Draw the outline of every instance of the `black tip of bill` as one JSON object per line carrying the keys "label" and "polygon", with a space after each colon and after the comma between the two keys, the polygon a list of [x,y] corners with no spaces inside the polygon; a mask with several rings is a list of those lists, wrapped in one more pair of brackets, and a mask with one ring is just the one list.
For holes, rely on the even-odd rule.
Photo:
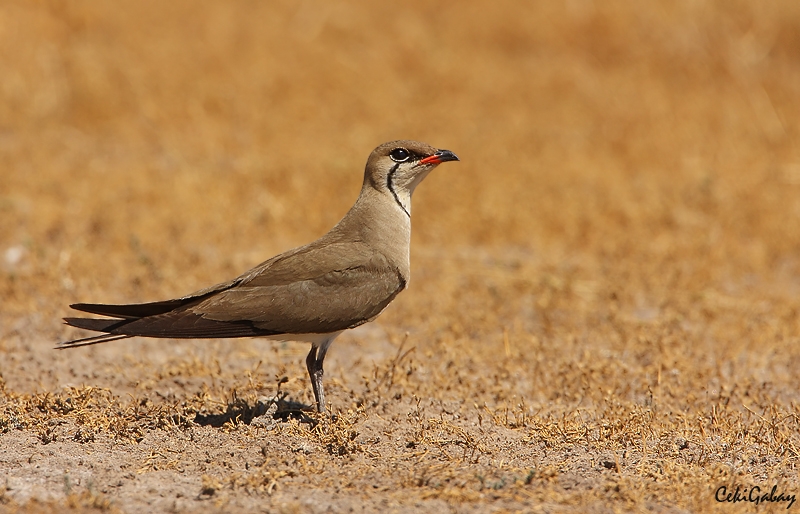
{"label": "black tip of bill", "polygon": [[440,149],[436,153],[421,160],[419,164],[439,164],[443,162],[454,161],[459,161],[459,158],[452,152],[448,150],[444,150]]}

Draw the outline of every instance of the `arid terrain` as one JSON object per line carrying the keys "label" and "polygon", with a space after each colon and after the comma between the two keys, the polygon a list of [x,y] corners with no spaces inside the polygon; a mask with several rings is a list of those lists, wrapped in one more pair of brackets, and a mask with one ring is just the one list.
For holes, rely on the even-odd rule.
{"label": "arid terrain", "polygon": [[[800,1],[508,2],[131,2],[6,0],[0,4],[0,512],[721,512],[794,512],[800,481]],[[172,298],[230,279],[274,254],[318,238],[339,220],[358,195],[367,155],[379,142],[414,138],[455,152],[462,161],[440,166],[413,196],[412,282],[379,319],[339,337],[325,360],[326,393],[334,417],[316,415],[304,361],[308,344],[259,340],[162,340],[138,338],[66,351],[54,350],[55,343],[89,334],[62,324],[72,302],[132,303]]]}

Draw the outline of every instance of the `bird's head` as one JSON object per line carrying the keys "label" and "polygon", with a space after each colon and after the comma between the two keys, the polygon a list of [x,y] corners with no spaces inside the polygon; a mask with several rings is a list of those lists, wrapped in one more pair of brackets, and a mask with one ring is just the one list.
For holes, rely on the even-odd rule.
{"label": "bird's head", "polygon": [[409,213],[411,195],[418,184],[440,163],[460,160],[453,152],[436,148],[424,143],[410,140],[399,140],[385,143],[377,147],[371,154],[368,159],[365,171],[365,184],[369,184],[376,189],[391,194],[404,210]]}

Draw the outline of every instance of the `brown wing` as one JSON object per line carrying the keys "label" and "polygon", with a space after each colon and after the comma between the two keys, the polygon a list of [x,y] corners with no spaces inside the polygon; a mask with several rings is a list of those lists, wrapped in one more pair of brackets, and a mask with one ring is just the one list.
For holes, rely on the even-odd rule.
{"label": "brown wing", "polygon": [[374,318],[405,288],[406,282],[398,270],[390,264],[384,256],[375,252],[366,244],[355,242],[322,244],[318,241],[274,257],[233,280],[204,289],[178,299],[142,304],[122,305],[76,304],[71,307],[84,311],[123,319],[64,318],[67,323],[76,327],[103,332],[110,336],[98,336],[60,343],[60,348],[98,343],[131,336],[182,338],[213,338],[334,332],[357,326]]}
{"label": "brown wing", "polygon": [[375,252],[366,244],[349,242],[299,248],[294,252],[276,257],[241,277],[241,282],[233,287],[215,294],[186,309],[206,320],[228,322],[249,322],[257,329],[277,333],[327,333],[354,327],[373,319],[405,288],[405,281],[399,271],[389,263],[383,255]]}

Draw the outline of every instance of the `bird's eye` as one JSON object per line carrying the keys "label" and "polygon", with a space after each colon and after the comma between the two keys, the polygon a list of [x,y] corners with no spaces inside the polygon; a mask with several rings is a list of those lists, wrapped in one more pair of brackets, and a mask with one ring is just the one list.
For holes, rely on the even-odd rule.
{"label": "bird's eye", "polygon": [[398,163],[407,161],[410,157],[410,152],[403,148],[395,148],[390,154],[391,159]]}

